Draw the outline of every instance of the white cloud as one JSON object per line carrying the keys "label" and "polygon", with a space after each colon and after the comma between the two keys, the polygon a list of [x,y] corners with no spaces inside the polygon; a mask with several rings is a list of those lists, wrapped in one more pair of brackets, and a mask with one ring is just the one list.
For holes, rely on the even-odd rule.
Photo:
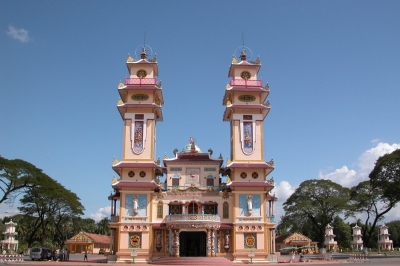
{"label": "white cloud", "polygon": [[319,178],[322,179],[329,179],[333,181],[334,182],[346,187],[350,187],[360,182],[359,178],[357,175],[356,171],[348,169],[348,167],[347,166],[343,166],[343,167],[325,175],[320,172],[319,174]]}
{"label": "white cloud", "polygon": [[88,218],[92,218],[93,219],[97,222],[98,222],[104,218],[106,217],[110,217],[111,213],[111,206],[106,206],[108,207],[100,208],[98,209],[96,213],[88,215]]}
{"label": "white cloud", "polygon": [[274,215],[276,218],[276,223],[279,223],[280,219],[280,217],[284,215],[284,211],[282,205],[295,190],[296,188],[291,185],[288,181],[281,181],[280,183],[276,185],[271,194],[275,194],[275,195],[278,199],[274,206]]}
{"label": "white cloud", "polygon": [[18,29],[11,25],[10,24],[7,34],[11,36],[13,38],[18,40],[22,42],[26,42],[30,41],[30,39],[28,35],[28,31],[24,29]]}
{"label": "white cloud", "polygon": [[285,201],[295,190],[295,188],[287,181],[282,181],[277,185],[276,185],[272,192],[273,195],[275,192],[275,195],[278,199],[278,201]]}
{"label": "white cloud", "polygon": [[368,150],[363,153],[358,159],[358,170],[350,170],[346,165],[327,174],[319,173],[319,179],[329,179],[336,183],[346,187],[350,188],[354,186],[363,181],[368,180],[369,174],[375,166],[375,162],[379,157],[392,152],[395,150],[400,148],[400,144],[395,143],[393,144],[384,143],[380,142],[375,147]]}

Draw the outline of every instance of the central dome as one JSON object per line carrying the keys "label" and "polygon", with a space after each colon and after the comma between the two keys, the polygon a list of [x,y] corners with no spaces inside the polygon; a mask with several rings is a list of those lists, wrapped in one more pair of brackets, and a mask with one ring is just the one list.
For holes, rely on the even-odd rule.
{"label": "central dome", "polygon": [[[191,149],[192,145],[192,143],[191,145],[190,143],[186,145],[182,150],[182,152],[188,153],[192,151]],[[201,153],[201,150],[199,146],[195,145],[195,150],[199,153]]]}

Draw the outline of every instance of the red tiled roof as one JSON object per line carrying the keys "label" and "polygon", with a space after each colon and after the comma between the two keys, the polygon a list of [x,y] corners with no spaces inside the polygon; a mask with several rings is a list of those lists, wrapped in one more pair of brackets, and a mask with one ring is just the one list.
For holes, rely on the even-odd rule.
{"label": "red tiled roof", "polygon": [[253,181],[255,182],[233,182],[230,184],[227,185],[230,187],[275,187],[269,183],[265,182],[259,182]]}
{"label": "red tiled roof", "polygon": [[256,168],[268,169],[272,169],[274,168],[266,163],[233,163],[229,165],[225,168],[251,168],[258,169]]}
{"label": "red tiled roof", "polygon": [[226,223],[221,223],[220,228],[221,229],[232,229],[233,228],[233,224],[229,223],[230,224]]}
{"label": "red tiled roof", "polygon": [[251,87],[235,86],[233,84],[232,88],[226,90],[230,91],[234,91],[253,92],[262,92],[269,93],[269,91],[264,89],[263,87]]}
{"label": "red tiled roof", "polygon": [[112,185],[113,188],[151,188],[153,189],[158,187],[155,183],[151,182],[127,182],[121,181]]}
{"label": "red tiled roof", "polygon": [[110,236],[104,235],[95,234],[83,232],[86,236],[92,239],[94,243],[105,244],[110,244],[111,242]]}
{"label": "red tiled roof", "polygon": [[157,224],[153,224],[152,227],[155,228],[166,228],[166,224],[164,223],[159,223]]}
{"label": "red tiled roof", "polygon": [[132,107],[137,108],[161,108],[161,106],[154,104],[130,104],[124,103],[117,106],[120,107],[124,107],[128,108]]}
{"label": "red tiled roof", "polygon": [[272,195],[268,194],[267,195],[267,199],[270,199],[277,200],[278,198]]}
{"label": "red tiled roof", "polygon": [[162,167],[158,165],[153,162],[119,162],[118,164],[114,165],[113,166],[114,170],[116,168],[162,168]]}
{"label": "red tiled roof", "polygon": [[268,107],[262,104],[252,105],[241,105],[233,104],[232,106],[228,106],[227,108],[244,109],[270,109],[270,107]]}

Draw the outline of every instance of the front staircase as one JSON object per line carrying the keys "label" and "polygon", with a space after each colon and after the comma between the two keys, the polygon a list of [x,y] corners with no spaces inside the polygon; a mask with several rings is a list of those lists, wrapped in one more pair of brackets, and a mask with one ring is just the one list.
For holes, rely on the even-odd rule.
{"label": "front staircase", "polygon": [[152,261],[153,262],[149,262],[149,264],[162,265],[190,265],[194,266],[199,265],[219,265],[217,266],[226,265],[234,265],[234,263],[226,258],[222,257],[163,257]]}

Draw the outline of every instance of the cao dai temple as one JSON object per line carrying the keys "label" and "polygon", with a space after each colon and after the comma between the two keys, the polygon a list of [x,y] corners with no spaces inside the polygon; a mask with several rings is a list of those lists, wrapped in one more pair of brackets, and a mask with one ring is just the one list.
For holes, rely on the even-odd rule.
{"label": "cao dai temple", "polygon": [[[126,64],[130,76],[118,85],[119,100],[117,107],[123,122],[122,158],[113,162],[112,167],[119,177],[112,180],[113,193],[109,197],[111,204],[111,217],[110,221],[111,237],[110,257],[118,263],[132,261],[132,255],[137,262],[151,262],[163,257],[220,257],[233,261],[248,261],[250,256],[253,261],[266,262],[275,260],[275,236],[274,205],[275,197],[270,193],[274,186],[274,180],[268,176],[274,168],[273,161],[265,161],[263,123],[270,109],[267,99],[270,90],[268,85],[263,85],[261,80],[257,77],[261,67],[260,60],[247,61],[246,50],[242,51],[239,57],[233,57],[228,74],[229,80],[227,86],[220,89],[225,108],[221,122],[230,122],[230,157],[226,162],[220,157],[216,158],[212,157],[212,150],[204,152],[190,136],[187,140],[175,140],[182,143],[183,150],[174,150],[173,156],[155,160],[156,123],[163,121],[162,107],[164,103],[162,85],[157,80],[159,73],[157,59],[148,55],[144,45],[139,58],[128,57]],[[223,176],[227,183],[221,182]]]}

